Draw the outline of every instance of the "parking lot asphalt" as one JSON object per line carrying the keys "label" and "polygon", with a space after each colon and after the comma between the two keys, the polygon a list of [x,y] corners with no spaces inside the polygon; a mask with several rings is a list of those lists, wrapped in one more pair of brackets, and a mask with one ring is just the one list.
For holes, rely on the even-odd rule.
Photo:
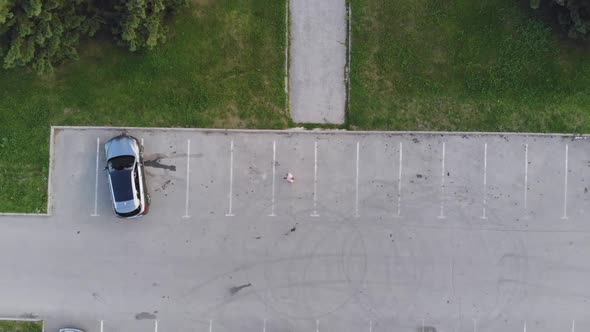
{"label": "parking lot asphalt", "polygon": [[[0,216],[0,256],[2,260],[0,312],[4,317],[31,314],[45,319],[48,332],[64,325],[74,325],[90,331],[369,331],[552,331],[569,331],[590,329],[590,254],[589,189],[590,161],[588,140],[556,135],[532,135],[310,131],[234,131],[212,130],[130,129],[125,131],[143,141],[148,186],[153,201],[148,216],[127,222],[114,217],[109,200],[103,148],[106,141],[124,129],[55,127],[53,132],[50,216]],[[296,177],[293,184],[283,179],[288,171]]]}

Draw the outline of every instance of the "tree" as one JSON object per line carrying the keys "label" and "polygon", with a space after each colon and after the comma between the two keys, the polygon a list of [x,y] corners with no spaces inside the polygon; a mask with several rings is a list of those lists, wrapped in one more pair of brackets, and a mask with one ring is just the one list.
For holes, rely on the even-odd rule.
{"label": "tree", "polygon": [[115,0],[111,10],[107,9],[110,13],[109,17],[113,18],[111,23],[112,29],[115,39],[123,43],[128,46],[129,50],[134,51],[142,49],[151,49],[157,45],[162,43],[166,40],[167,29],[165,22],[166,18],[172,13],[187,5],[187,0]]}
{"label": "tree", "polygon": [[93,37],[98,30],[110,31],[114,39],[126,45],[132,51],[152,48],[165,41],[167,29],[165,23],[168,16],[187,4],[187,0],[0,0],[0,54],[3,58],[3,67],[30,66],[38,73],[47,73],[52,71],[54,66],[67,59],[77,59],[78,55],[77,51],[81,37]]}
{"label": "tree", "polygon": [[549,3],[543,2],[543,0],[530,0],[531,6],[533,8],[539,8],[543,4],[548,5],[550,10],[556,17],[558,22],[567,33],[570,38],[590,40],[590,0],[553,0]]}
{"label": "tree", "polygon": [[5,37],[4,43],[7,49],[4,55],[4,68],[29,65],[38,73],[47,73],[53,71],[53,65],[67,59],[77,59],[77,47],[81,36],[85,35],[92,36],[97,31],[99,24],[96,18],[88,13],[88,4],[83,0],[26,0],[22,1],[10,0],[0,0],[0,21],[4,26],[0,31]]}

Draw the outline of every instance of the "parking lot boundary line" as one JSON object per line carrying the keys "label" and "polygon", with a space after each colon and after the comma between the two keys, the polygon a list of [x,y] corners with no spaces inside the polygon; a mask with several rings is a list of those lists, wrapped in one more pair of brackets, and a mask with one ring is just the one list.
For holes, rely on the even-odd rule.
{"label": "parking lot boundary line", "polygon": [[263,332],[266,332],[266,324],[267,320],[268,319],[264,318],[263,323]]}
{"label": "parking lot boundary line", "polygon": [[186,176],[186,183],[185,204],[185,213],[183,217],[184,218],[190,218],[190,215],[188,214],[189,208],[189,204],[190,184],[190,139],[187,139],[187,156],[186,169],[187,167]]}
{"label": "parking lot boundary line", "polygon": [[569,169],[568,162],[569,158],[568,154],[569,154],[568,148],[568,144],[566,144],[565,147],[565,158],[564,179],[564,196],[563,211],[563,215],[561,219],[565,219],[564,220],[568,219],[567,212],[567,202],[568,182],[568,175]]}
{"label": "parking lot boundary line", "polygon": [[97,137],[96,144],[96,159],[95,180],[95,185],[94,206],[94,212],[90,215],[93,217],[99,216],[97,212],[97,208],[98,190],[98,181],[99,161],[99,153],[100,141],[100,137]]}
{"label": "parking lot boundary line", "polygon": [[100,322],[100,332],[103,332],[104,322],[102,319]]}
{"label": "parking lot boundary line", "polygon": [[154,320],[154,332],[158,332],[158,320],[156,320],[158,319]]}
{"label": "parking lot boundary line", "polygon": [[234,142],[235,141],[231,140],[230,147],[230,177],[229,196],[228,194],[229,202],[229,207],[228,212],[225,216],[234,216],[232,209],[233,201],[233,166]]}
{"label": "parking lot boundary line", "polygon": [[273,217],[276,216],[275,213],[275,192],[276,172],[276,141],[273,141],[273,151],[272,172],[272,189],[271,198],[271,212],[269,216]]}
{"label": "parking lot boundary line", "polygon": [[51,217],[51,214],[43,213],[28,213],[8,212],[2,212],[1,214],[0,212],[0,217],[46,217]]}
{"label": "parking lot boundary line", "polygon": [[575,332],[575,320],[572,320],[572,325],[571,332]]}
{"label": "parking lot boundary line", "polygon": [[272,133],[286,135],[290,135],[297,133],[312,135],[332,135],[336,132],[340,134],[351,135],[383,134],[388,135],[428,135],[463,136],[467,135],[472,136],[511,136],[524,137],[528,136],[537,137],[558,137],[576,139],[590,139],[590,134],[553,133],[509,132],[466,132],[430,131],[360,131],[313,129],[309,130],[302,128],[274,129],[229,129],[207,128],[147,127],[127,127],[105,126],[51,126],[56,129],[79,130],[134,130],[167,131],[199,132],[210,133]]}
{"label": "parking lot boundary line", "polygon": [[525,143],[524,148],[524,209],[525,213],[527,213],[529,201],[528,194],[529,188],[529,145]]}
{"label": "parking lot boundary line", "polygon": [[399,156],[398,177],[398,195],[397,213],[396,217],[401,217],[401,206],[402,186],[402,180],[403,160],[403,143],[399,141]]}
{"label": "parking lot boundary line", "polygon": [[360,142],[357,141],[356,148],[356,172],[355,193],[355,217],[360,217],[359,212],[359,166]]}
{"label": "parking lot boundary line", "polygon": [[316,321],[316,332],[319,332],[319,328],[320,322],[318,318]]}
{"label": "parking lot boundary line", "polygon": [[526,332],[527,331],[527,327],[526,320],[524,323],[523,332]]}
{"label": "parking lot boundary line", "polygon": [[211,318],[209,321],[209,332],[212,332],[213,328],[213,321]]}
{"label": "parking lot boundary line", "polygon": [[313,212],[310,217],[319,217],[319,215],[317,212],[317,161],[318,143],[316,139],[314,146],[314,180],[313,187],[314,185],[313,194]]}
{"label": "parking lot boundary line", "polygon": [[488,148],[487,147],[487,143],[485,143],[484,146],[484,159],[483,190],[483,198],[482,202],[483,208],[481,219],[487,219],[486,213],[487,199],[487,152]]}
{"label": "parking lot boundary line", "polygon": [[437,217],[440,219],[445,219],[444,212],[444,206],[445,184],[445,163],[446,145],[444,141],[442,145],[441,167],[441,194],[440,211],[440,215]]}

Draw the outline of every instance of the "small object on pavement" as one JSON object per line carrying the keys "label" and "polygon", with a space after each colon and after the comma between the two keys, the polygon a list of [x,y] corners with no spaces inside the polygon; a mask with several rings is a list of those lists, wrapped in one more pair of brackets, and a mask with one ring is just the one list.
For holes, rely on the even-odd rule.
{"label": "small object on pavement", "polygon": [[293,183],[295,178],[294,177],[290,172],[283,178],[286,179],[289,183]]}

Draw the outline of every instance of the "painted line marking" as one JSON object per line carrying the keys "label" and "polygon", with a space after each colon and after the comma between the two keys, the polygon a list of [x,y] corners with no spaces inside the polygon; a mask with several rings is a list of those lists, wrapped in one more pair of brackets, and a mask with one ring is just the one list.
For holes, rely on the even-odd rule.
{"label": "painted line marking", "polygon": [[572,325],[571,332],[575,332],[575,320],[572,320]]}
{"label": "painted line marking", "polygon": [[360,217],[359,212],[359,162],[360,156],[359,158],[360,150],[360,144],[361,143],[357,142],[356,149],[356,177],[355,190],[356,194],[355,203],[355,217]]}
{"label": "painted line marking", "polygon": [[487,200],[486,195],[487,197],[487,143],[485,143],[484,146],[484,166],[483,187],[483,209],[481,219],[487,219],[486,212]]}
{"label": "painted line marking", "polygon": [[190,218],[190,216],[188,213],[189,209],[189,205],[190,183],[190,139],[187,139],[187,147],[186,174],[186,183],[185,204],[185,213],[183,217],[184,218]]}
{"label": "painted line marking", "polygon": [[524,205],[525,213],[527,209],[528,211],[528,204],[529,200],[528,196],[529,188],[529,145],[525,143],[524,148]]}
{"label": "painted line marking", "polygon": [[234,146],[234,142],[235,141],[231,140],[230,145],[230,182],[228,198],[229,198],[229,205],[228,212],[225,216],[234,216],[232,209],[233,205],[233,170]]}
{"label": "painted line marking", "polygon": [[263,332],[266,332],[266,324],[267,320],[266,317],[263,321]]}
{"label": "painted line marking", "polygon": [[371,319],[369,322],[369,332],[372,332],[373,328],[373,323]]}
{"label": "painted line marking", "polygon": [[104,325],[104,321],[102,319],[100,322],[100,332],[103,332]]}
{"label": "painted line marking", "polygon": [[422,332],[425,332],[425,321],[426,320],[422,319]]}
{"label": "painted line marking", "polygon": [[209,332],[212,332],[213,327],[213,323],[212,319],[210,319],[209,324]]}
{"label": "painted line marking", "polygon": [[316,332],[319,332],[319,320],[320,319],[316,320]]}
{"label": "painted line marking", "polygon": [[399,164],[398,185],[398,204],[397,217],[401,216],[401,203],[402,179],[403,159],[403,144],[401,141],[399,144]]}
{"label": "painted line marking", "polygon": [[158,332],[158,320],[155,320],[154,323],[154,331],[157,332]]}
{"label": "painted line marking", "polygon": [[477,332],[477,320],[475,319],[473,319],[473,332]]}
{"label": "painted line marking", "polygon": [[440,215],[437,217],[440,219],[445,219],[444,210],[444,206],[445,184],[445,176],[446,170],[445,172],[446,145],[444,141],[442,146],[441,167],[441,196],[440,211]]}
{"label": "painted line marking", "polygon": [[94,204],[94,208],[93,212],[90,216],[99,216],[97,212],[97,206],[98,186],[98,182],[99,162],[99,153],[100,139],[101,138],[97,137],[96,144],[96,159],[95,180],[95,191]]}
{"label": "painted line marking", "polygon": [[317,212],[317,159],[318,147],[318,143],[319,142],[315,141],[314,150],[314,182],[313,203],[313,208],[314,210],[310,217],[319,217],[319,215]]}
{"label": "painted line marking", "polygon": [[141,138],[141,145],[143,148],[144,144],[144,138]]}
{"label": "painted line marking", "polygon": [[564,184],[564,198],[563,215],[561,219],[565,219],[564,220],[568,219],[567,212],[567,202],[568,182],[568,174],[569,170],[568,161],[569,157],[568,144],[566,144],[565,147],[565,155]]}
{"label": "painted line marking", "polygon": [[526,322],[525,320],[524,325],[523,332],[526,332],[527,331],[527,327]]}
{"label": "painted line marking", "polygon": [[272,188],[271,209],[271,213],[268,215],[272,217],[276,216],[274,210],[275,212],[275,192],[276,172],[276,141],[273,141],[273,151],[272,172]]}

